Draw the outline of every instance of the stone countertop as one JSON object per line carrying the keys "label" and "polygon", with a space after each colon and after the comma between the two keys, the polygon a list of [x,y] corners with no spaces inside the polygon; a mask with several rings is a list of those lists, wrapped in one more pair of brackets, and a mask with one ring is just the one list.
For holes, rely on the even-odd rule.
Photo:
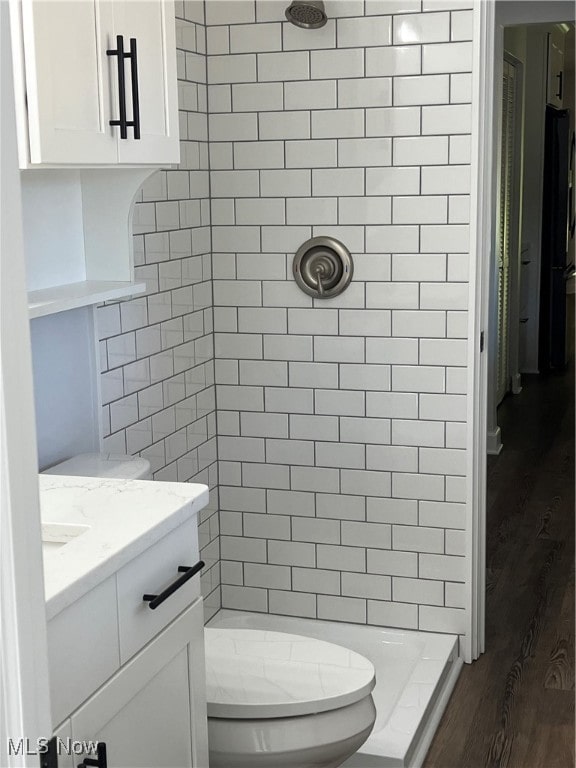
{"label": "stone countertop", "polygon": [[41,518],[44,531],[58,530],[58,526],[86,526],[79,535],[69,538],[66,544],[59,546],[44,545],[44,575],[47,618],[52,618],[181,524],[197,514],[208,502],[209,492],[206,486],[200,484],[45,475],[39,475]]}

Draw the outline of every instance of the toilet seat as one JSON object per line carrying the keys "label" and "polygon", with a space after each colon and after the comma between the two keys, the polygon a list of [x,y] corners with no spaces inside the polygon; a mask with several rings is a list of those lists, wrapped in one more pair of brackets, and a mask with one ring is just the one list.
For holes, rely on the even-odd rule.
{"label": "toilet seat", "polygon": [[371,662],[353,651],[325,641],[286,633],[247,629],[207,627],[205,633],[208,716],[214,718],[241,719],[264,719],[302,716],[339,709],[359,701],[370,695],[375,683],[375,671]]}

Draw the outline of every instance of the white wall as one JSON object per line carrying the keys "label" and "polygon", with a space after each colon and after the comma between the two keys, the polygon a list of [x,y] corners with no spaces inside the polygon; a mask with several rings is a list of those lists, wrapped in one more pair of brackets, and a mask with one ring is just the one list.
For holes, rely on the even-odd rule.
{"label": "white wall", "polygon": [[29,765],[29,757],[8,755],[8,738],[29,738],[31,743],[51,730],[49,690],[39,495],[38,490],[31,362],[25,275],[21,195],[15,117],[9,10],[7,2],[0,5],[0,182],[0,604],[1,608],[0,673],[0,765],[14,768]]}
{"label": "white wall", "polygon": [[94,370],[95,348],[93,307],[83,307],[72,311],[59,313],[32,320],[30,326],[33,366],[36,422],[39,467],[40,471],[75,454],[99,450],[99,414],[95,405],[97,401],[96,392],[98,371]]}
{"label": "white wall", "polygon": [[551,23],[561,21],[573,21],[575,17],[575,10],[574,3],[569,0],[541,0],[537,2],[533,0],[496,0],[496,21],[497,25],[505,26],[525,24]]}

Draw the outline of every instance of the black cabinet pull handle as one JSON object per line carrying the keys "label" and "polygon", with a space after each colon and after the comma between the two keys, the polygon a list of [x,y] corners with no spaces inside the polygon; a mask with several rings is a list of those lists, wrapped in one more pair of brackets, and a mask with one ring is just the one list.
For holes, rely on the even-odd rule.
{"label": "black cabinet pull handle", "polygon": [[124,62],[125,58],[123,36],[117,34],[116,41],[116,49],[108,49],[106,52],[108,56],[118,56],[118,87],[119,109],[119,120],[109,120],[109,126],[120,126],[120,135],[121,139],[127,139],[126,101]]}
{"label": "black cabinet pull handle", "polygon": [[[140,139],[140,124],[138,78],[137,61],[137,42],[135,38],[130,38],[130,51],[125,53],[123,35],[116,35],[116,49],[106,50],[107,56],[118,56],[118,86],[119,108],[119,119],[109,121],[110,126],[120,126],[120,139],[128,139],[127,128],[134,127],[134,139]],[[131,121],[127,121],[126,110],[126,88],[124,63],[126,58],[131,60],[131,83],[133,116]]]}
{"label": "black cabinet pull handle", "polygon": [[204,567],[205,563],[201,560],[192,567],[186,566],[179,566],[177,571],[183,574],[179,577],[162,592],[158,595],[154,594],[144,594],[142,600],[149,603],[149,608],[154,610]]}
{"label": "black cabinet pull handle", "polygon": [[131,61],[131,80],[133,119],[127,124],[133,127],[134,135],[134,139],[140,140],[140,124],[139,101],[138,81],[137,58],[137,42],[135,38],[130,38],[130,52],[129,56]]}
{"label": "black cabinet pull handle", "polygon": [[560,73],[555,76],[559,79],[558,86],[558,92],[556,93],[556,97],[561,100],[563,96],[563,72],[561,71]]}
{"label": "black cabinet pull handle", "polygon": [[40,768],[58,768],[58,754],[57,741],[56,737],[52,737],[47,744],[45,751],[40,752]]}
{"label": "black cabinet pull handle", "polygon": [[91,766],[98,768],[107,768],[107,759],[106,742],[98,742],[97,747],[97,758],[85,758],[83,762],[79,764],[77,768],[88,768]]}

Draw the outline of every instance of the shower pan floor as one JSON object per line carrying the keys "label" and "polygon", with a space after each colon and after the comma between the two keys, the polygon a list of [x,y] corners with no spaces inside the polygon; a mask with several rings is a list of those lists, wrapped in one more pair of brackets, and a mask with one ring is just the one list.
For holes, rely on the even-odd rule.
{"label": "shower pan floor", "polygon": [[458,636],[414,631],[407,631],[344,623],[229,610],[223,609],[209,622],[209,626],[262,629],[300,634],[340,644],[362,654],[372,662],[376,670],[376,686],[372,694],[378,714],[373,731],[361,749],[344,764],[343,768],[418,768],[422,763],[462,667],[462,661],[458,654]]}

